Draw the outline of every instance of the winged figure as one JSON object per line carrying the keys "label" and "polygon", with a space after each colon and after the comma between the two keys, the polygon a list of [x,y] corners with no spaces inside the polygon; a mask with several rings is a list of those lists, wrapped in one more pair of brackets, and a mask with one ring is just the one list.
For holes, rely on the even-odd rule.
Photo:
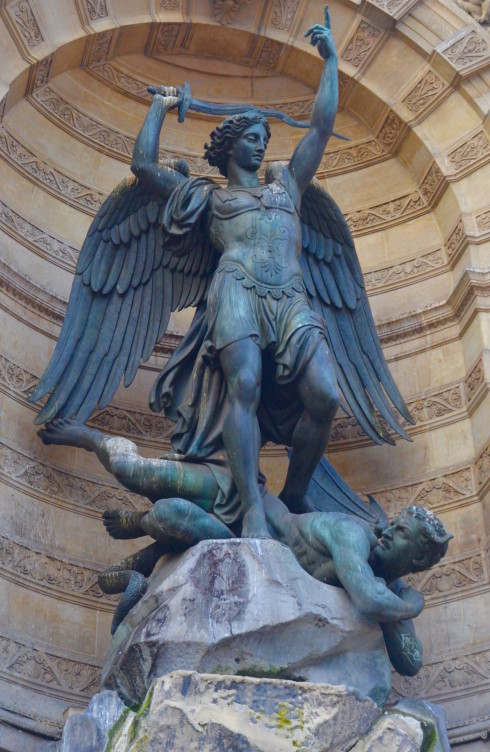
{"label": "winged figure", "polygon": [[407,439],[398,416],[413,422],[386,365],[376,332],[351,234],[338,206],[314,177],[332,131],[337,108],[337,57],[327,10],[325,25],[314,25],[307,34],[325,62],[308,130],[287,164],[270,165],[263,186],[258,176],[270,135],[268,122],[258,109],[229,117],[212,132],[204,157],[229,180],[225,188],[209,178],[191,178],[182,159],[158,165],[159,137],[166,113],[179,105],[179,96],[173,87],[158,87],[134,148],[131,177],[116,187],[95,217],[82,247],[64,324],[50,364],[30,398],[34,402],[53,390],[35,422],[42,423],[66,417],[84,424],[94,409],[108,405],[123,377],[127,387],[165,333],[171,312],[194,305],[195,313],[191,327],[157,379],[149,398],[152,410],[163,411],[175,423],[170,458],[205,464],[211,468],[221,493],[213,511],[226,525],[243,519],[242,536],[268,537],[259,481],[259,448],[267,440],[293,447],[282,500],[293,513],[312,509],[305,491],[327,445],[339,400],[375,442],[394,442],[384,425]]}

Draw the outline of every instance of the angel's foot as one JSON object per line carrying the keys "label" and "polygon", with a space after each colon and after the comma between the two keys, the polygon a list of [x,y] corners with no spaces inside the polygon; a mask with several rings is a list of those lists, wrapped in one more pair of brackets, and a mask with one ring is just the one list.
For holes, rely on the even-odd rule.
{"label": "angel's foot", "polygon": [[147,512],[132,512],[124,510],[107,510],[103,512],[103,523],[108,533],[115,539],[131,539],[143,536],[147,534],[141,526],[141,521]]}
{"label": "angel's foot", "polygon": [[244,513],[242,527],[241,538],[272,538],[266,522],[264,509],[262,505],[253,505]]}
{"label": "angel's foot", "polygon": [[90,428],[83,424],[76,423],[73,419],[56,419],[46,424],[44,428],[39,430],[38,434],[44,444],[54,444],[79,447],[89,451],[94,451],[97,444],[97,440],[103,436],[97,429]]}
{"label": "angel's foot", "polygon": [[296,497],[292,494],[288,494],[284,488],[283,490],[279,495],[279,497],[293,514],[304,514],[318,511],[306,497]]}

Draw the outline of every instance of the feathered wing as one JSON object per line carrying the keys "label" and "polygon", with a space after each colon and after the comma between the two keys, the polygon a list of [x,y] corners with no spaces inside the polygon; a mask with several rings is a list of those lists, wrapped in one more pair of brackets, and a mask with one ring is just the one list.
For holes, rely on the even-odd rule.
{"label": "feathered wing", "polygon": [[[335,364],[338,383],[343,396],[344,409],[353,414],[367,435],[377,443],[395,443],[378,416],[387,423],[395,433],[409,440],[393,408],[410,423],[414,422],[395,384],[383,355],[364,285],[362,273],[351,233],[339,207],[315,177],[303,195],[301,206],[302,250],[300,261],[304,282],[313,307],[325,320],[328,340]],[[272,163],[268,168],[265,179],[270,182],[279,172],[285,163]]]}
{"label": "feathered wing", "polygon": [[[149,358],[155,345],[165,334],[171,312],[199,303],[206,295],[209,282],[216,265],[215,253],[199,232],[188,232],[180,248],[165,249],[162,244],[161,220],[165,210],[165,201],[147,186],[132,175],[119,184],[106,200],[93,221],[81,250],[61,334],[48,367],[29,399],[35,403],[52,389],[50,397],[36,419],[37,425],[64,416],[84,423],[96,407],[103,408],[110,402],[123,376],[125,386],[129,386],[135,377],[139,364]],[[176,165],[180,172],[188,170],[185,164]]]}

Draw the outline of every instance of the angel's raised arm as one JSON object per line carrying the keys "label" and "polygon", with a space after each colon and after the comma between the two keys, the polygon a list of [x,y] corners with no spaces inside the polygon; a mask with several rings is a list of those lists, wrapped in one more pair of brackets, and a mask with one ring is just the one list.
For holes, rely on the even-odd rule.
{"label": "angel's raised arm", "polygon": [[338,104],[338,84],[337,53],[330,29],[330,19],[327,6],[325,12],[325,27],[317,23],[306,32],[306,36],[310,36],[312,45],[316,46],[324,62],[319,88],[315,100],[311,116],[309,131],[296,147],[289,164],[289,171],[300,193],[303,193],[314,176],[323,156],[327,142],[332,133]]}
{"label": "angel's raised arm", "polygon": [[154,89],[153,100],[143,125],[138,135],[134,146],[131,169],[135,176],[144,183],[159,196],[165,200],[169,197],[173,190],[186,179],[181,173],[168,166],[159,166],[158,162],[160,134],[166,114],[171,109],[175,108],[179,103],[176,89],[172,87],[159,86]]}

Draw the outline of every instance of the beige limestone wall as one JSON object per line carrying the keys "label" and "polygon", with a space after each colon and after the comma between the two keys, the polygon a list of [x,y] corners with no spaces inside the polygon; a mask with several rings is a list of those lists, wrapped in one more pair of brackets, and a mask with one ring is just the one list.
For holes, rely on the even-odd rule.
{"label": "beige limestone wall", "polygon": [[[99,518],[107,507],[137,508],[142,502],[119,487],[87,452],[42,446],[32,423],[37,409],[26,398],[47,364],[60,331],[79,248],[93,216],[114,184],[127,174],[132,147],[149,102],[147,83],[189,83],[195,96],[216,101],[243,101],[277,107],[300,119],[309,117],[321,65],[302,33],[324,15],[318,0],[256,0],[227,9],[221,0],[0,0],[0,390],[2,394],[0,449],[0,721],[23,728],[35,750],[39,735],[58,736],[66,707],[84,705],[95,690],[107,643],[114,598],[101,595],[95,573],[141,545],[108,540]],[[343,210],[354,235],[381,341],[395,378],[417,422],[407,430],[414,442],[375,448],[352,419],[338,415],[328,457],[359,494],[373,493],[391,515],[412,501],[434,510],[455,535],[447,559],[432,571],[411,578],[428,602],[417,626],[425,647],[425,667],[416,679],[394,678],[393,698],[417,694],[445,705],[453,743],[480,738],[490,729],[489,533],[490,464],[489,397],[490,369],[490,237],[488,109],[490,42],[486,31],[449,0],[367,0],[363,4],[333,0],[329,6],[339,54],[340,108],[335,128],[351,138],[350,143],[331,139],[318,174]],[[146,398],[153,379],[189,324],[190,311],[172,316],[169,332],[128,390],[119,389],[111,406],[93,416],[90,424],[135,440],[146,456],[157,456],[168,447],[168,421],[149,412]],[[216,121],[190,113],[183,125],[170,113],[161,143],[162,156],[184,155],[192,174],[217,174],[201,161],[202,147]],[[287,159],[302,133],[275,122],[267,160]],[[283,447],[266,447],[261,463],[273,490],[281,489],[287,463]]]}

